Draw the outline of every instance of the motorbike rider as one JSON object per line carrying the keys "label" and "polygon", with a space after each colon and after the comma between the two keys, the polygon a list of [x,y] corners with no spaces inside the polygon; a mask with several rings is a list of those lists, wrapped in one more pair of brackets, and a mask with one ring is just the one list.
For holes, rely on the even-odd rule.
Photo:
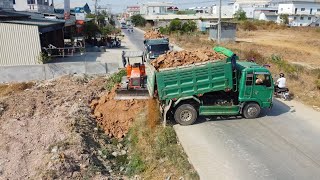
{"label": "motorbike rider", "polygon": [[278,89],[286,88],[286,78],[285,78],[283,73],[280,73],[279,76],[280,76],[278,80],[276,82],[275,91]]}

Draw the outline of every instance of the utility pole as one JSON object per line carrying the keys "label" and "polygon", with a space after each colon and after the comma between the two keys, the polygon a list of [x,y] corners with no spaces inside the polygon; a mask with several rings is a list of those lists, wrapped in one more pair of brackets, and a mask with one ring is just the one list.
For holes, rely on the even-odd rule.
{"label": "utility pole", "polygon": [[98,20],[97,19],[98,12],[97,11],[97,0],[95,0],[95,5],[94,3],[95,11],[95,18],[96,24]]}
{"label": "utility pole", "polygon": [[218,29],[217,33],[218,37],[217,36],[218,41],[217,41],[219,45],[221,42],[221,0],[219,0],[219,12],[218,23],[218,27],[217,31]]}

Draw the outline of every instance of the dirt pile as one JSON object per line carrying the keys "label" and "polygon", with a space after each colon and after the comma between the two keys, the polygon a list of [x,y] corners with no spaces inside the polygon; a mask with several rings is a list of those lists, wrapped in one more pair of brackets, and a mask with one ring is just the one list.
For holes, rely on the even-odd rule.
{"label": "dirt pile", "polygon": [[99,100],[97,99],[92,101],[90,105],[98,122],[103,128],[106,134],[110,137],[122,138],[126,135],[134,119],[141,110],[146,106],[146,102],[142,100],[114,100],[115,94],[115,88],[103,96],[101,96]]}
{"label": "dirt pile", "polygon": [[198,50],[190,51],[186,50],[180,51],[175,51],[167,52],[167,53],[160,56],[154,61],[151,62],[152,65],[158,70],[158,69],[175,67],[184,65],[188,65],[203,62],[224,59],[225,57],[224,55],[213,51],[214,50],[207,49],[203,49],[205,50]]}
{"label": "dirt pile", "polygon": [[166,37],[159,32],[150,30],[148,31],[146,31],[144,35],[144,39],[157,39],[164,38]]}
{"label": "dirt pile", "polygon": [[[112,154],[120,154],[125,158],[126,150],[121,144],[121,149],[97,127],[96,119],[91,115],[91,110],[88,104],[102,93],[107,78],[103,77],[80,75],[72,75],[46,81],[35,82],[33,86],[24,83],[12,85],[10,84],[2,86],[8,93],[4,93],[0,98],[0,179],[113,179],[119,179],[123,176],[125,169],[121,168],[117,160]],[[15,89],[9,93],[8,88],[9,89]]]}

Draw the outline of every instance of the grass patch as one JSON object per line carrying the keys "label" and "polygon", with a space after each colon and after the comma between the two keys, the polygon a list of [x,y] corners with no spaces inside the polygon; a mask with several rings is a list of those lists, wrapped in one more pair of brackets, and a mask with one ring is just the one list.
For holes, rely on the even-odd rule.
{"label": "grass patch", "polygon": [[111,91],[112,88],[117,84],[121,82],[122,77],[126,75],[126,71],[123,69],[119,71],[120,72],[115,73],[109,77],[109,78],[105,86],[105,89],[109,91]]}
{"label": "grass patch", "polygon": [[165,179],[170,176],[172,180],[173,179],[179,179],[181,176],[185,179],[199,179],[198,175],[188,161],[187,157],[182,148],[178,143],[177,137],[175,132],[172,126],[163,127],[158,124],[154,128],[150,128],[149,120],[146,117],[148,112],[143,112],[135,121],[133,125],[128,134],[126,142],[128,144],[130,153],[129,162],[127,166],[127,173],[130,177],[137,174],[141,176],[145,179]]}

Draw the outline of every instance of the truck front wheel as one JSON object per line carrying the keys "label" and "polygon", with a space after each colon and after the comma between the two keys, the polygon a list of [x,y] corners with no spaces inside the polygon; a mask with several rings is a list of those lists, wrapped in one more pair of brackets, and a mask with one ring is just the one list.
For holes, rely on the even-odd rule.
{"label": "truck front wheel", "polygon": [[245,105],[243,109],[243,116],[247,119],[253,119],[258,117],[260,113],[261,109],[259,105],[256,103],[249,103]]}
{"label": "truck front wheel", "polygon": [[193,124],[197,119],[197,112],[193,105],[187,104],[182,104],[175,110],[174,117],[175,121],[181,125],[183,125],[184,126]]}

